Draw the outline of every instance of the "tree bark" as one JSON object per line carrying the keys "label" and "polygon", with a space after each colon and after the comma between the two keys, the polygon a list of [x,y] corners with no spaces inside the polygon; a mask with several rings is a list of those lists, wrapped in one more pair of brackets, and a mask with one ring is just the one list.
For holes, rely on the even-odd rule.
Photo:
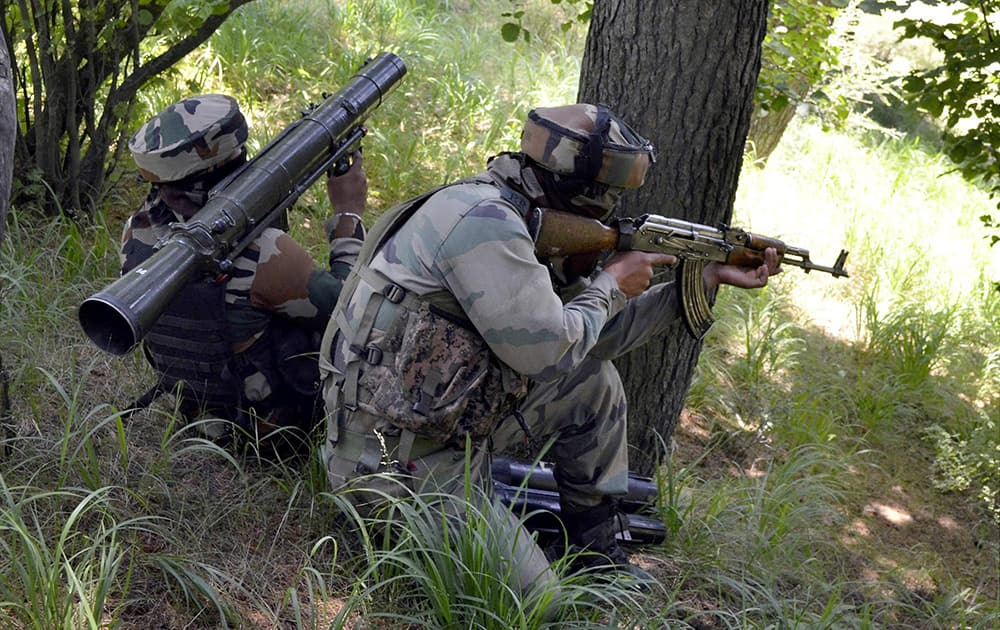
{"label": "tree bark", "polygon": [[748,147],[754,160],[754,165],[764,168],[767,160],[777,147],[785,131],[795,116],[797,103],[791,103],[778,112],[771,112],[766,116],[761,116],[759,113],[753,117],[748,135]]}
{"label": "tree bark", "polygon": [[6,233],[6,218],[8,214],[12,180],[14,146],[17,129],[16,106],[16,96],[14,90],[11,62],[6,41],[0,30],[0,245],[3,241]]}
{"label": "tree bark", "polygon": [[[643,0],[598,0],[594,5],[582,66],[578,99],[582,102],[605,103],[657,146],[658,158],[641,189],[623,198],[622,211],[626,216],[652,212],[714,226],[731,218],[761,60],[761,46],[766,30],[769,0],[663,0],[653,3]],[[649,474],[662,451],[657,434],[669,443],[680,416],[701,347],[678,320],[668,333],[617,361],[629,400],[629,438],[632,449],[632,468]]]}

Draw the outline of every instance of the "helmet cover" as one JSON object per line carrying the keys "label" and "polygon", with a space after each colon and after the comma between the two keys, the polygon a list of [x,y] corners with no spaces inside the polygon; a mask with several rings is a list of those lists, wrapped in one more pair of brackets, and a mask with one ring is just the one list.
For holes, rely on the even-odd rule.
{"label": "helmet cover", "polygon": [[168,107],[141,126],[131,137],[128,145],[142,178],[154,183],[178,181],[192,175],[207,173],[241,155],[248,136],[248,125],[235,100],[229,96],[217,94],[207,94],[186,98]]}
{"label": "helmet cover", "polygon": [[655,160],[655,150],[651,143],[640,136],[604,105],[574,104],[564,106],[537,108],[530,111],[521,137],[521,151],[544,168],[560,175],[591,180],[616,188],[637,188],[642,185],[649,167]]}

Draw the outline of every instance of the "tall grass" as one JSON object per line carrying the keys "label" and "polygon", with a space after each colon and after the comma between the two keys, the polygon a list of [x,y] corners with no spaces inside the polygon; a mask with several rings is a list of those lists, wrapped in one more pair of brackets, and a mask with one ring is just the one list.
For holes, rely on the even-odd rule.
{"label": "tall grass", "polygon": [[[149,518],[122,518],[114,506],[112,495],[122,489],[107,487],[86,491],[70,488],[50,491],[29,487],[10,487],[0,475],[0,548],[3,552],[0,575],[0,618],[7,618],[18,626],[41,629],[62,628],[101,628],[107,618],[117,617],[129,593],[132,569],[130,557],[136,536],[149,526]],[[65,504],[69,513],[52,509]]]}
{"label": "tall grass", "polygon": [[[997,382],[993,366],[1000,337],[995,326],[997,296],[991,286],[1000,276],[1000,256],[986,244],[976,220],[989,199],[947,170],[942,157],[924,153],[915,142],[880,138],[869,132],[841,136],[825,134],[807,120],[795,123],[765,170],[746,168],[740,183],[737,218],[758,230],[812,248],[814,260],[829,258],[842,246],[852,251],[847,263],[852,276],[847,282],[789,271],[756,296],[723,292],[715,311],[721,323],[709,335],[688,406],[713,420],[709,445],[741,468],[753,470],[758,457],[771,462],[803,457],[795,449],[825,443],[849,466],[837,475],[853,483],[828,499],[842,515],[859,517],[852,527],[823,526],[828,534],[840,530],[850,544],[838,551],[844,557],[872,552],[869,527],[879,527],[878,519],[864,518],[888,504],[887,518],[902,518],[900,529],[922,540],[915,502],[892,498],[886,487],[930,477],[935,487],[951,493],[940,508],[972,520],[958,530],[983,542],[996,558],[997,488],[1000,483]],[[849,566],[837,567],[836,555],[791,554],[837,576],[823,578],[838,586],[805,609],[808,619],[823,598],[848,626],[992,627],[999,619],[995,562],[963,586],[960,550],[931,547],[889,555],[897,569],[871,572],[866,579]],[[781,327],[754,316],[773,310]],[[864,605],[851,603],[859,592],[864,594]],[[741,618],[738,623],[757,627],[758,621]],[[924,566],[923,570],[899,568],[908,564]],[[775,596],[796,590],[781,586]],[[914,459],[933,463],[914,467]]]}
{"label": "tall grass", "polygon": [[[305,463],[263,461],[252,452],[234,453],[207,439],[202,425],[185,425],[168,393],[150,409],[127,414],[127,405],[152,383],[152,374],[137,353],[123,359],[101,355],[79,333],[74,314],[78,302],[117,274],[118,223],[143,196],[123,172],[105,224],[84,227],[15,209],[0,256],[0,352],[10,381],[11,409],[3,410],[0,477],[0,627],[70,627],[351,628],[363,620],[373,627],[994,628],[1000,623],[996,569],[1000,450],[1000,297],[989,285],[1000,277],[998,252],[981,239],[976,218],[989,201],[916,142],[865,131],[830,133],[809,119],[796,121],[765,169],[744,168],[734,222],[809,249],[817,262],[831,262],[842,246],[850,250],[848,280],[789,269],[762,291],[721,291],[672,458],[662,470],[660,512],[670,534],[664,544],[637,550],[635,558],[660,584],[644,595],[615,580],[595,582],[557,570],[558,586],[521,595],[513,586],[482,497],[419,497],[365,520],[326,493],[324,466],[316,454]],[[574,100],[584,30],[559,31],[568,10],[559,3],[530,0],[530,44],[509,45],[498,37],[505,5],[477,0],[256,1],[242,9],[179,69],[143,93],[134,124],[183,95],[218,90],[236,95],[253,124],[251,150],[257,149],[313,102],[342,85],[366,57],[386,49],[401,55],[410,70],[402,85],[370,119],[364,154],[374,212],[438,183],[478,171],[489,154],[513,148],[527,107]],[[330,208],[314,190],[293,211],[292,234],[324,257],[319,224]]]}
{"label": "tall grass", "polygon": [[[526,589],[519,581],[518,568],[511,564],[512,548],[518,544],[517,537],[529,534],[496,527],[498,522],[508,521],[499,506],[477,487],[467,486],[466,495],[410,494],[392,500],[374,516],[361,517],[343,497],[335,497],[363,544],[357,584],[339,615],[342,620],[359,613],[368,619],[385,619],[392,627],[472,628],[494,629],[513,628],[602,628],[637,622],[649,617],[642,609],[648,598],[619,578],[584,580],[581,576],[561,575],[554,581],[540,580]],[[567,569],[565,561],[553,566],[560,575]]]}

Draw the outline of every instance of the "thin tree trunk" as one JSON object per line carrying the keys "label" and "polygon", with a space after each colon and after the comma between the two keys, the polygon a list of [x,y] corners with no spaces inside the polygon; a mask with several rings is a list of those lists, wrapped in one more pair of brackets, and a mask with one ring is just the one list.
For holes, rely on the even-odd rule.
{"label": "thin tree trunk", "polygon": [[8,46],[4,34],[0,30],[0,244],[2,244],[6,233],[6,218],[8,214],[12,180],[14,146],[17,133],[16,102],[11,63]]}
{"label": "thin tree trunk", "polygon": [[[642,0],[598,0],[595,4],[581,71],[579,101],[605,103],[655,143],[659,156],[642,189],[623,198],[623,211],[630,216],[650,212],[711,225],[730,220],[749,126],[768,13],[768,0],[664,0],[654,3]],[[630,443],[633,447],[632,468],[649,473],[660,450],[658,435],[670,440],[683,407],[701,347],[678,320],[667,334],[617,361],[629,399]]]}
{"label": "thin tree trunk", "polygon": [[752,120],[748,137],[748,147],[754,160],[754,164],[761,167],[765,166],[768,158],[777,147],[785,131],[795,116],[796,110],[796,104],[792,103],[777,112],[771,112],[766,116],[755,115]]}
{"label": "thin tree trunk", "polygon": [[[15,143],[17,175],[34,170],[52,191],[52,195],[41,201],[50,212],[62,211],[69,214],[94,212],[106,188],[106,178],[115,162],[107,160],[113,144],[115,158],[121,155],[126,130],[122,125],[133,105],[137,91],[150,79],[164,71],[207,40],[234,11],[253,0],[231,0],[223,12],[212,14],[158,51],[157,55],[142,63],[140,45],[169,3],[132,0],[16,0],[21,19],[4,33],[23,47],[24,55],[15,59],[14,90],[24,98]],[[128,7],[125,21],[118,19]],[[1,0],[0,7],[8,7],[8,1]]]}

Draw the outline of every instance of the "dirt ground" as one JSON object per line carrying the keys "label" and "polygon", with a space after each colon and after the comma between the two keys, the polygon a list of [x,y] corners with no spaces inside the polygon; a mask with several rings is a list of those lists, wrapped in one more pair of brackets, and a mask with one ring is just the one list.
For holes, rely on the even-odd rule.
{"label": "dirt ground", "polygon": [[[877,591],[892,578],[901,582],[910,595],[925,602],[934,601],[952,581],[979,593],[1000,608],[1000,528],[988,521],[977,507],[977,500],[968,494],[940,492],[933,487],[929,474],[933,454],[926,444],[914,442],[906,460],[909,465],[894,470],[883,465],[853,471],[849,501],[842,508],[842,517],[830,534],[836,537],[842,570],[849,574],[849,579],[874,585],[869,596],[888,595]],[[745,474],[764,451],[763,447],[749,447],[738,460],[726,455],[722,449],[713,449],[705,456],[710,433],[702,420],[685,412],[674,436],[675,446],[674,461],[683,466],[704,456],[699,465],[699,474],[705,477]]]}

